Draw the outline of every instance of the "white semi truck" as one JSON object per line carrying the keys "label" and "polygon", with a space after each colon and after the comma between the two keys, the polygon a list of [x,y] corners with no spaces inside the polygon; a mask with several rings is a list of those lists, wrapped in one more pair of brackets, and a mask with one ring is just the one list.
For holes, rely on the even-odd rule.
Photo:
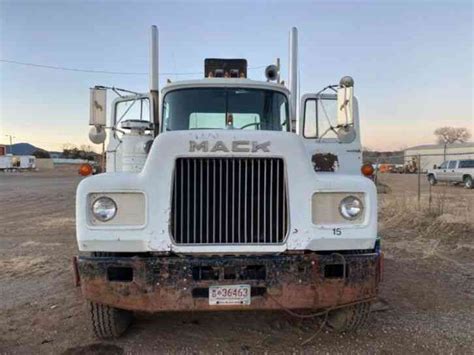
{"label": "white semi truck", "polygon": [[[158,31],[153,25],[151,45],[151,87],[149,93],[140,94],[114,88],[96,87],[91,90],[91,140],[96,143],[105,142],[107,130],[106,172],[85,178],[77,189],[76,215],[77,241],[81,254],[75,261],[75,269],[84,296],[89,303],[93,329],[98,337],[107,338],[120,336],[129,325],[134,311],[160,312],[165,311],[284,310],[293,314],[326,313],[327,325],[338,331],[352,330],[364,324],[377,293],[382,271],[382,255],[377,234],[377,198],[374,183],[365,176],[372,173],[371,166],[361,166],[361,151],[358,104],[353,94],[353,80],[348,76],[316,93],[298,97],[297,28],[290,30],[288,86],[281,81],[279,64],[266,68],[266,82],[247,79],[247,61],[242,59],[206,59],[204,79],[169,83],[158,93]],[[106,115],[106,97],[109,90],[121,95],[113,101],[110,117]]]}

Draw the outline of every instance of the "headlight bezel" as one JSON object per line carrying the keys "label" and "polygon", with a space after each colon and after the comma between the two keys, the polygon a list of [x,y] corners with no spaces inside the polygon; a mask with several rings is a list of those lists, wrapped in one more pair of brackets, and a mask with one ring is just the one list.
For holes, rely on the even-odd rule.
{"label": "headlight bezel", "polygon": [[[366,226],[369,222],[369,215],[371,212],[371,207],[368,194],[366,191],[351,191],[343,190],[339,191],[329,190],[321,190],[314,192],[311,198],[311,223],[319,228],[334,228],[334,226],[348,228],[357,228]],[[340,212],[340,202],[349,196],[353,196],[359,199],[362,203],[364,207],[361,213],[355,218],[350,220],[343,217]]]}
{"label": "headlight bezel", "polygon": [[[146,195],[143,191],[135,191],[114,189],[116,190],[107,189],[106,191],[92,191],[87,194],[87,199],[85,209],[88,229],[95,230],[128,229],[142,229],[148,224],[148,201]],[[117,204],[117,211],[115,217],[107,222],[103,222],[95,217],[92,212],[92,205],[97,199],[104,196],[110,198]]]}
{"label": "headlight bezel", "polygon": [[[345,219],[349,221],[353,221],[359,219],[363,215],[365,207],[364,203],[361,199],[356,196],[352,195],[348,195],[340,201],[338,209],[341,216]],[[354,208],[359,210],[355,214],[351,214],[350,210]],[[354,206],[355,203],[358,206]]]}
{"label": "headlight bezel", "polygon": [[[91,205],[91,213],[94,218],[99,221],[103,223],[109,222],[110,221],[114,219],[117,214],[118,209],[117,204],[111,197],[107,196],[100,196],[95,199],[94,200]],[[104,217],[95,211],[96,207],[96,204],[100,203],[104,203],[103,201],[107,201],[105,203],[109,203],[113,207],[113,211],[112,215],[111,215]]]}

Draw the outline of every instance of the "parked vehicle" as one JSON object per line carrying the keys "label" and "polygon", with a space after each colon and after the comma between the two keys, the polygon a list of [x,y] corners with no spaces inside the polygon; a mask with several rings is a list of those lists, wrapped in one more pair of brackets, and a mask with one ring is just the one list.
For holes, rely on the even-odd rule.
{"label": "parked vehicle", "polygon": [[13,168],[13,156],[9,154],[10,155],[6,155],[0,156],[0,170],[5,171],[7,171]]}
{"label": "parked vehicle", "polygon": [[406,173],[413,174],[418,172],[418,166],[417,159],[414,157],[412,157],[411,160],[405,161],[404,166],[404,171],[402,172]]}
{"label": "parked vehicle", "polygon": [[374,172],[372,166],[362,166],[358,103],[353,94],[353,78],[343,77],[339,83],[302,97],[298,116],[297,29],[291,29],[288,87],[280,80],[279,60],[264,71],[268,81],[255,81],[247,78],[247,61],[243,59],[206,59],[204,79],[169,83],[158,93],[158,29],[152,28],[151,93],[129,93],[113,100],[111,116],[106,115],[106,93],[120,90],[116,88],[96,87],[91,90],[91,140],[98,145],[105,142],[107,129],[110,133],[106,154],[106,173],[87,177],[78,185],[76,200],[77,243],[82,255],[75,260],[75,269],[84,297],[89,301],[92,326],[97,336],[103,338],[119,336],[128,327],[134,311],[213,311],[253,309],[284,310],[293,314],[305,309],[327,315],[327,325],[338,331],[354,330],[366,322],[372,302],[377,296],[382,270],[382,256],[377,235],[377,197],[375,184],[365,176]]}
{"label": "parked vehicle", "polygon": [[34,170],[36,167],[36,158],[33,156],[20,156],[8,154],[9,155],[0,156],[0,170],[9,171],[17,171]]}
{"label": "parked vehicle", "polygon": [[405,168],[404,164],[394,164],[392,170],[391,168],[391,173],[396,173],[401,174],[405,172]]}
{"label": "parked vehicle", "polygon": [[474,184],[473,182],[474,176],[474,159],[465,159],[463,160],[451,160],[443,162],[439,167],[435,165],[432,169],[427,172],[427,177],[430,184],[434,185],[438,182],[445,182],[457,184],[464,184],[464,187],[469,189],[473,188]]}
{"label": "parked vehicle", "polygon": [[36,167],[36,157],[34,156],[19,156],[19,167],[20,169],[29,170],[34,170]]}

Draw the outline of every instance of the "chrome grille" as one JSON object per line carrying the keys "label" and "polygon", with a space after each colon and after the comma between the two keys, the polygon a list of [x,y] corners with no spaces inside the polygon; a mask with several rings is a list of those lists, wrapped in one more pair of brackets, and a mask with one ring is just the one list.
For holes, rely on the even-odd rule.
{"label": "chrome grille", "polygon": [[287,233],[288,225],[287,188],[284,161],[279,158],[180,158],[176,160],[173,182],[171,217],[171,232],[176,244],[273,244],[282,243]]}

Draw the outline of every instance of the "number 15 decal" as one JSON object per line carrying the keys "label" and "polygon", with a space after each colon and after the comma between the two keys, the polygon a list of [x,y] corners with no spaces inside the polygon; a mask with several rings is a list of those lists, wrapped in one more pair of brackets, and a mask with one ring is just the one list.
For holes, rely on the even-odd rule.
{"label": "number 15 decal", "polygon": [[333,235],[337,235],[338,236],[342,235],[342,231],[341,228],[333,228],[332,231],[333,231]]}

